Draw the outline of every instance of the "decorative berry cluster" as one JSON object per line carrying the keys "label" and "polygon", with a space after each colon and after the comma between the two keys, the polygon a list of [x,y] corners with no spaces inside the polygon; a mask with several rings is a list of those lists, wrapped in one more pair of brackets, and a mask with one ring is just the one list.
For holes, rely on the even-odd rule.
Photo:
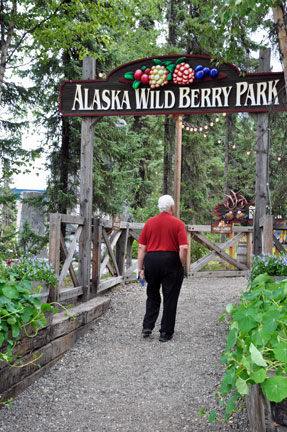
{"label": "decorative berry cluster", "polygon": [[177,65],[176,65],[175,69],[173,73],[173,81],[175,84],[182,85],[190,84],[194,81],[195,75],[195,73],[193,69],[186,63],[183,62]]}
{"label": "decorative berry cluster", "polygon": [[204,67],[201,65],[196,66],[194,70],[192,68],[189,64],[184,62],[185,57],[179,57],[175,63],[171,61],[162,61],[158,59],[154,59],[152,60],[154,64],[150,69],[144,66],[140,69],[138,69],[134,72],[129,72],[125,73],[124,78],[133,81],[132,88],[137,89],[142,84],[148,84],[153,89],[166,85],[170,81],[178,85],[185,85],[192,84],[195,79],[201,80],[207,77],[216,78],[220,72],[215,68]]}

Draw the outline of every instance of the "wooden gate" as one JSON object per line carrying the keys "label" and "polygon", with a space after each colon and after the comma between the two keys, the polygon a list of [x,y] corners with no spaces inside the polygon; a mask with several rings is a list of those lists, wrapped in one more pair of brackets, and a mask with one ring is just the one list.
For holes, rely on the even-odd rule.
{"label": "wooden gate", "polygon": [[[50,289],[50,301],[64,300],[81,297],[84,301],[102,291],[135,278],[134,272],[137,267],[137,260],[132,261],[132,245],[135,239],[137,241],[144,225],[143,223],[135,223],[121,222],[118,227],[113,226],[113,221],[94,218],[91,224],[91,243],[89,250],[91,261],[90,271],[88,276],[91,282],[91,288],[88,298],[85,294],[86,287],[79,282],[83,279],[80,273],[83,266],[80,266],[79,247],[80,239],[84,223],[84,218],[76,215],[69,215],[56,213],[50,215],[50,240],[49,259],[54,268],[55,272],[59,277],[59,281],[57,286]],[[64,240],[61,228],[63,224],[69,227],[68,234]],[[68,272],[70,276],[67,282]]]}
{"label": "wooden gate", "polygon": [[[188,236],[211,251],[209,253],[192,264],[188,264],[188,275],[194,277],[221,277],[244,276],[248,274],[251,263],[252,247],[253,227],[234,226],[233,229],[235,236],[222,243],[215,243],[208,239],[203,233],[211,233],[211,225],[188,225]],[[247,238],[246,244],[247,254],[247,264],[240,262],[231,255],[233,254],[229,254],[225,251],[237,246],[240,241],[242,241],[243,237]],[[229,265],[229,270],[227,269],[223,271],[218,270],[210,271],[199,271],[211,261],[213,261],[219,257]],[[230,269],[234,266],[235,270]]]}

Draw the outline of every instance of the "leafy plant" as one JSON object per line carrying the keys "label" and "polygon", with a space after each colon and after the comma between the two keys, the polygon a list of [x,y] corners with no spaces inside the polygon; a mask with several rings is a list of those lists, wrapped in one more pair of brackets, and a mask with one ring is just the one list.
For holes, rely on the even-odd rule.
{"label": "leafy plant", "polygon": [[[226,348],[222,356],[222,362],[227,368],[219,389],[215,389],[220,400],[220,406],[225,408],[224,419],[220,418],[213,410],[209,415],[210,423],[216,419],[226,421],[232,413],[241,408],[245,395],[249,394],[249,387],[255,384],[260,384],[264,394],[270,401],[280,402],[287,397],[287,308],[286,304],[287,288],[287,281],[276,282],[266,273],[258,276],[251,282],[249,291],[243,294],[238,305],[228,304],[221,320],[229,323],[229,331]],[[204,408],[199,414],[205,414]],[[229,314],[231,321],[226,318]]]}
{"label": "leafy plant", "polygon": [[58,281],[57,277],[52,266],[44,259],[36,256],[29,256],[14,260],[8,260],[6,264],[0,263],[0,277],[8,278],[12,276],[17,280],[42,281],[49,285],[56,285]]}
{"label": "leafy plant", "polygon": [[250,275],[251,280],[255,279],[259,275],[265,273],[272,276],[287,276],[287,255],[284,253],[280,253],[278,256],[265,254],[263,254],[253,257]]}
{"label": "leafy plant", "polygon": [[[10,281],[0,278],[0,346],[1,350],[0,355],[0,360],[9,363],[13,360],[13,349],[20,336],[21,329],[25,331],[26,336],[35,336],[40,328],[42,328],[47,324],[44,312],[51,310],[51,304],[42,304],[37,295],[41,289],[34,289],[28,280],[15,281],[11,275]],[[35,295],[30,295],[33,290]],[[38,360],[34,358],[32,361]]]}

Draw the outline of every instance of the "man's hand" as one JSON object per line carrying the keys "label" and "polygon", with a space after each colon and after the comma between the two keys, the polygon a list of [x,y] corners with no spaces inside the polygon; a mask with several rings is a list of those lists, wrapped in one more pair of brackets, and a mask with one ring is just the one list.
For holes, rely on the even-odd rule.
{"label": "man's hand", "polygon": [[179,257],[182,264],[182,266],[184,266],[186,262],[188,250],[188,245],[180,245],[179,248]]}
{"label": "man's hand", "polygon": [[[138,269],[140,276],[144,279],[144,269],[143,271],[144,263],[144,257],[146,253],[146,245],[139,244],[138,251]],[[142,277],[141,272],[143,272],[143,277]]]}

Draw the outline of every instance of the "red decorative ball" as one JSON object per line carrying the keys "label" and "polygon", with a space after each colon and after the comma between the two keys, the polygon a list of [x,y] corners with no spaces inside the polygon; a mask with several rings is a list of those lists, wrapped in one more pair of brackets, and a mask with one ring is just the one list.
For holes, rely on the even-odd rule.
{"label": "red decorative ball", "polygon": [[195,73],[191,66],[186,63],[179,63],[181,64],[177,65],[173,73],[173,81],[175,84],[182,85],[186,85],[191,84],[194,80]]}
{"label": "red decorative ball", "polygon": [[150,83],[149,82],[149,78],[148,74],[144,73],[141,77],[140,79],[141,83],[146,84]]}
{"label": "red decorative ball", "polygon": [[140,81],[142,74],[143,76],[143,71],[141,69],[137,69],[134,73],[134,79],[138,81]]}

